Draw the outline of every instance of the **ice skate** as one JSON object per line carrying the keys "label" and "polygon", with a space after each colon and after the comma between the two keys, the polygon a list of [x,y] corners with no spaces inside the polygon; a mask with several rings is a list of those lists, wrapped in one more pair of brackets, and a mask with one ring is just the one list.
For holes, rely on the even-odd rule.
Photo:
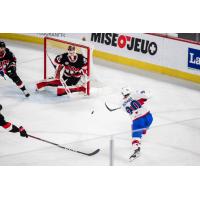
{"label": "ice skate", "polygon": [[134,150],[133,154],[130,156],[129,160],[132,161],[140,156],[140,147],[138,147],[138,148]]}

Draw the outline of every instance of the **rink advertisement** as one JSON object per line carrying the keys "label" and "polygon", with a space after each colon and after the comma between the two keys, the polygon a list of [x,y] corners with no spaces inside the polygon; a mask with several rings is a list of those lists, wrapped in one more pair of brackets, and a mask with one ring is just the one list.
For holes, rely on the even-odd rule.
{"label": "rink advertisement", "polygon": [[156,42],[143,39],[142,39],[138,37],[134,37],[123,34],[111,33],[92,33],[91,36],[91,42],[104,44],[109,46],[114,47],[125,50],[143,53],[144,54],[155,55],[157,52],[158,47],[157,46]]}
{"label": "rink advertisement", "polygon": [[194,81],[200,83],[200,71],[192,69],[198,69],[198,58],[192,62],[196,62],[192,67],[188,66],[188,48],[199,49],[200,51],[200,45],[197,43],[191,43],[193,42],[179,40],[178,38],[172,38],[160,37],[153,35],[149,34],[119,33],[92,33],[89,38],[94,45],[96,50],[106,52],[110,55],[105,55],[105,53],[97,53],[97,57],[102,57],[110,61],[115,62],[115,60],[120,63],[133,66],[142,69],[156,72],[166,74],[171,76],[180,77],[185,79]]}
{"label": "rink advertisement", "polygon": [[[89,39],[94,45],[96,50],[97,50],[105,52],[126,58],[130,59],[132,59],[127,61],[129,66],[133,60],[135,65],[135,61],[142,61],[151,63],[155,64],[159,64],[162,58],[160,48],[162,45],[162,41],[160,38],[156,40],[152,38],[151,39],[148,35],[137,33],[139,34],[125,33],[91,33]],[[117,60],[121,59],[118,57],[111,60],[109,61]],[[122,62],[125,61],[123,58]],[[125,64],[127,63],[123,63],[121,64]]]}
{"label": "rink advertisement", "polygon": [[191,48],[188,48],[188,67],[191,68],[195,69],[200,70],[200,50],[195,49]]}

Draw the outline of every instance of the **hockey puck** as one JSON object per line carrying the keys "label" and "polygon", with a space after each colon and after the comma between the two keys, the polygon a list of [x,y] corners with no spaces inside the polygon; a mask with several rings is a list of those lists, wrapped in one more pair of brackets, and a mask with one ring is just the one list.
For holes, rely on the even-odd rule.
{"label": "hockey puck", "polygon": [[91,114],[95,113],[94,112],[94,110],[92,110]]}

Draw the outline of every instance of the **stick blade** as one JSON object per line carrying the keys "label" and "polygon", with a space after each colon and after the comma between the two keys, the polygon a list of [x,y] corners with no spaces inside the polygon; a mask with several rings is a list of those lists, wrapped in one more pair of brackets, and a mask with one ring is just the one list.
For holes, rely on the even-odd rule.
{"label": "stick blade", "polygon": [[108,107],[108,106],[105,101],[105,105],[106,107],[110,112],[120,109],[122,107],[113,108],[113,109]]}
{"label": "stick blade", "polygon": [[96,154],[101,150],[99,149],[98,149],[93,152],[88,155],[91,156],[92,156]]}
{"label": "stick blade", "polygon": [[79,153],[84,154],[82,155],[92,156],[96,154],[100,151],[100,149],[96,149],[96,150],[90,153],[78,152]]}

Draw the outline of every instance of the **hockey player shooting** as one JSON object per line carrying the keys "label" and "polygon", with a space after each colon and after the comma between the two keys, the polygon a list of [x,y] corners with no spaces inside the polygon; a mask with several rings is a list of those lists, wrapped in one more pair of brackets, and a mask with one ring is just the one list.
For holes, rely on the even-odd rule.
{"label": "hockey player shooting", "polygon": [[49,86],[57,87],[57,95],[59,96],[75,92],[86,92],[86,88],[85,85],[87,82],[87,74],[86,76],[87,70],[87,58],[86,58],[81,54],[76,52],[75,46],[68,46],[67,52],[57,56],[52,64],[54,66],[55,70],[55,78],[53,79],[48,79],[41,82],[36,85],[37,89],[40,89],[44,87]]}
{"label": "hockey player shooting", "polygon": [[22,126],[18,127],[15,125],[11,123],[6,121],[4,117],[1,113],[2,107],[1,103],[0,105],[0,126],[4,128],[5,129],[10,132],[15,133],[19,132],[20,134],[20,136],[28,138],[26,137],[28,137],[28,133],[27,135],[26,131]]}
{"label": "hockey player shooting", "polygon": [[124,111],[130,115],[132,122],[132,142],[133,152],[130,157],[131,158],[128,159],[133,160],[139,156],[140,154],[141,145],[141,141],[143,134],[146,134],[147,130],[150,126],[152,123],[153,119],[152,115],[148,109],[144,107],[145,102],[150,98],[150,95],[148,94],[144,91],[137,91],[133,93],[130,92],[132,91],[128,88],[122,88],[121,94],[123,95],[121,106],[113,109],[110,108],[105,104],[107,108],[109,111],[113,111],[118,109],[123,108]]}
{"label": "hockey player shooting", "polygon": [[16,71],[16,58],[12,52],[7,48],[5,42],[1,41],[0,42],[0,76],[2,76],[5,80],[5,75],[7,75],[17,86],[24,94],[27,97],[31,96],[30,95],[26,89],[24,84],[18,75]]}

